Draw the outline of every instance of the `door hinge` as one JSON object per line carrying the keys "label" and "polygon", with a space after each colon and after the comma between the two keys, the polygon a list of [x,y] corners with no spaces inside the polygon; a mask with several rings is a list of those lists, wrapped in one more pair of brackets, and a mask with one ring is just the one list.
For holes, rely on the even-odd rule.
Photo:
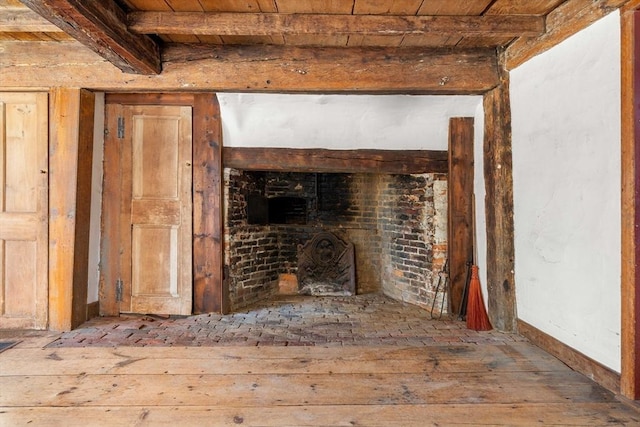
{"label": "door hinge", "polygon": [[116,302],[122,302],[123,300],[123,282],[121,279],[117,279],[116,282]]}
{"label": "door hinge", "polygon": [[125,135],[125,124],[124,117],[118,117],[117,122],[117,135],[119,139],[123,139]]}

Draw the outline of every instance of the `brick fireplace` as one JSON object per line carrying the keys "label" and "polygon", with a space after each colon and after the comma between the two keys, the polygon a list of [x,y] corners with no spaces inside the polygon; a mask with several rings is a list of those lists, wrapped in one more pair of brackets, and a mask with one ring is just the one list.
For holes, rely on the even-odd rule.
{"label": "brick fireplace", "polygon": [[[447,256],[447,175],[439,173],[413,174],[258,172],[226,168],[224,172],[225,208],[225,269],[231,309],[235,310],[270,297],[279,292],[283,281],[297,276],[299,250],[319,233],[328,232],[353,245],[355,256],[355,290],[357,294],[381,292],[394,299],[431,309],[438,277]],[[440,307],[442,295],[438,293],[436,306]]]}

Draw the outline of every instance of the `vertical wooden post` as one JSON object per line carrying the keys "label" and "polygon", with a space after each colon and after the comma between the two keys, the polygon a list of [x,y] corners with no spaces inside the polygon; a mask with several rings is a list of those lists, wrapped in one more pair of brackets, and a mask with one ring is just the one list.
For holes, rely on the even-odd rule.
{"label": "vertical wooden post", "polygon": [[105,108],[105,129],[109,130],[105,133],[103,166],[104,164],[103,181],[101,228],[99,302],[100,314],[104,316],[116,316],[120,314],[120,306],[116,294],[116,283],[120,270],[119,266],[121,242],[120,235],[120,212],[122,203],[121,172],[121,156],[122,146],[117,134],[117,121],[123,114],[121,105],[115,104],[111,105],[107,104]]}
{"label": "vertical wooden post", "polygon": [[450,310],[454,314],[459,312],[463,297],[463,292],[466,282],[468,267],[468,263],[472,262],[473,254],[473,211],[472,207],[474,178],[474,118],[451,118],[449,124],[449,151],[448,200],[449,209],[448,220],[448,244],[450,279]]}
{"label": "vertical wooden post", "polygon": [[[508,332],[515,331],[517,325],[514,276],[515,262],[513,208],[513,188],[511,134],[511,119],[508,72],[503,69],[500,85],[485,94],[483,102],[485,118],[484,153],[484,170],[486,193],[487,261],[488,310],[492,325],[498,330]],[[502,68],[505,60],[501,60],[500,67]]]}
{"label": "vertical wooden post", "polygon": [[194,313],[216,312],[225,313],[229,311],[228,295],[223,280],[223,242],[222,219],[223,196],[222,185],[222,128],[219,105],[215,94],[197,94],[194,99],[193,178],[194,193],[193,198],[193,232],[194,236],[193,249],[194,275]]}
{"label": "vertical wooden post", "polygon": [[63,331],[70,330],[86,320],[88,260],[93,139],[93,129],[95,102],[93,93],[85,90],[56,88],[51,92],[51,106],[49,162],[50,195],[49,199],[49,326],[51,330]]}
{"label": "vertical wooden post", "polygon": [[630,8],[622,9],[622,150],[621,154],[622,188],[622,232],[621,239],[622,251],[621,316],[622,320],[621,331],[621,394],[628,398],[635,400],[640,398],[640,318],[638,314],[640,309],[640,97],[640,11]]}

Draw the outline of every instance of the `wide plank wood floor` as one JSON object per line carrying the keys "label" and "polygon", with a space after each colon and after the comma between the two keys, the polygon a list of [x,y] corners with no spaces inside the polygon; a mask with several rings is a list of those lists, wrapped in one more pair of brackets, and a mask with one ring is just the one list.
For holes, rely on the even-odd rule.
{"label": "wide plank wood floor", "polygon": [[609,392],[529,343],[523,342],[495,345],[466,344],[422,347],[321,347],[258,347],[236,346],[210,347],[117,347],[43,348],[46,338],[26,339],[15,347],[0,353],[0,425],[85,426],[237,426],[312,426],[337,425],[344,426],[513,425],[640,425],[640,415]]}
{"label": "wide plank wood floor", "polygon": [[225,316],[204,315],[162,320],[137,316],[95,319],[69,333],[0,331],[0,341],[16,340],[18,344],[0,353],[0,426],[385,426],[580,425],[640,425],[638,410],[517,335],[466,330],[464,322],[432,320],[426,310],[396,302],[378,295],[347,298],[285,298]]}

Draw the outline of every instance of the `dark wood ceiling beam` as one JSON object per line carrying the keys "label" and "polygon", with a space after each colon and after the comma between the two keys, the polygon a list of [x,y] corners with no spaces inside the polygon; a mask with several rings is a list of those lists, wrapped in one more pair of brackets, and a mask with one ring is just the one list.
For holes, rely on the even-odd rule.
{"label": "dark wood ceiling beam", "polygon": [[147,75],[160,73],[161,69],[160,51],[158,45],[147,36],[131,33],[127,28],[126,15],[113,0],[91,1],[69,0],[21,0],[25,5],[110,62],[124,72]]}
{"label": "dark wood ceiling beam", "polygon": [[52,24],[30,9],[21,9],[5,8],[0,15],[0,32],[40,32],[44,33],[49,32],[63,32],[58,27]]}
{"label": "dark wood ceiling beam", "polygon": [[377,36],[418,35],[429,34],[467,36],[539,36],[545,32],[544,18],[537,16],[426,16],[360,15],[252,13],[175,12],[135,12],[128,15],[129,27],[132,31],[144,34],[211,35],[229,36],[233,35],[254,36],[313,34],[318,35],[344,35]]}
{"label": "dark wood ceiling beam", "polygon": [[508,70],[512,70],[537,55],[550,49],[590,25],[594,22],[625,4],[630,4],[638,0],[567,0],[561,4],[547,15],[546,20],[547,31],[538,37],[517,39],[506,49],[506,66]]}
{"label": "dark wood ceiling beam", "polygon": [[[363,48],[299,48],[287,46],[245,46],[167,45],[163,52],[163,72],[159,75],[139,75],[125,74],[88,49],[84,48],[76,42],[66,43],[34,42],[1,42],[2,85],[6,87],[38,87],[63,86],[80,87],[102,90],[151,91],[217,91],[315,93],[393,93],[416,94],[482,94],[499,84],[496,49]],[[29,72],[29,79],[24,78],[24,72]]]}

